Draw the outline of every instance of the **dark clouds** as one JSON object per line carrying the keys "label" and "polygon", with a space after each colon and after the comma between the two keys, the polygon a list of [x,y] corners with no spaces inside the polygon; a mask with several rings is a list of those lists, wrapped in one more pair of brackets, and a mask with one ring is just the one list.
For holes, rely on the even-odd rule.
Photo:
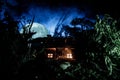
{"label": "dark clouds", "polygon": [[16,13],[16,15],[20,15],[24,12],[27,12],[29,8],[29,7],[33,6],[42,7],[40,6],[45,7],[47,7],[51,9],[56,10],[57,8],[66,7],[76,7],[81,10],[87,12],[89,12],[88,17],[92,17],[97,14],[109,14],[114,17],[119,17],[120,12],[119,11],[119,4],[116,3],[118,2],[113,1],[97,0],[8,0],[6,1],[10,4],[7,5],[11,11],[17,12]]}
{"label": "dark clouds", "polygon": [[[46,26],[53,34],[55,27],[59,20],[61,16],[63,16],[67,11],[67,18],[65,22],[64,20],[64,24],[68,24],[72,19],[76,17],[85,18],[85,17],[90,19],[91,21],[92,19],[94,20],[97,14],[101,15],[105,14],[109,14],[113,17],[115,18],[119,18],[119,13],[120,15],[119,9],[119,5],[115,4],[118,2],[115,2],[111,1],[107,2],[104,0],[75,0],[3,0],[3,1],[5,4],[3,6],[14,18],[24,16],[28,19],[32,19],[33,16],[35,16],[35,22],[38,22]],[[6,1],[8,2],[6,3],[5,1]]]}

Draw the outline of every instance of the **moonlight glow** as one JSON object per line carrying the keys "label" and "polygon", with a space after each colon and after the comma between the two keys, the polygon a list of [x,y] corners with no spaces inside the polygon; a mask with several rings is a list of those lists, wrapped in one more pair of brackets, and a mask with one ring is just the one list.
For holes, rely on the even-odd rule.
{"label": "moonlight glow", "polygon": [[[32,40],[33,39],[40,37],[47,37],[48,33],[48,31],[45,26],[44,26],[41,24],[34,22],[32,25],[31,30],[29,31],[33,32],[37,32],[32,36]],[[24,32],[23,31],[23,29],[21,29],[20,33]],[[26,27],[30,24],[28,24],[24,26],[26,26]],[[28,31],[28,28],[27,29]]]}

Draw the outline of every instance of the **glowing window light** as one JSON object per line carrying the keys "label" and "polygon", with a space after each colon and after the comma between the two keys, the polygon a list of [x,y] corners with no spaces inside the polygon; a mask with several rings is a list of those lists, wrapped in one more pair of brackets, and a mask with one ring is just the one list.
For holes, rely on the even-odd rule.
{"label": "glowing window light", "polygon": [[73,58],[72,55],[73,54],[67,54],[67,58]]}
{"label": "glowing window light", "polygon": [[53,58],[53,54],[51,53],[49,53],[48,56],[48,58]]}

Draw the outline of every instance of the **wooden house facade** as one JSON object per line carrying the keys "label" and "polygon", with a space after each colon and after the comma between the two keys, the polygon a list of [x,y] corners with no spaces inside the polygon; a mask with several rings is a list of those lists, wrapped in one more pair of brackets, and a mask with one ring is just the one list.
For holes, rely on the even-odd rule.
{"label": "wooden house facade", "polygon": [[55,60],[60,59],[65,59],[74,60],[75,59],[74,56],[75,44],[75,40],[71,37],[55,37],[47,36],[49,37],[39,38],[35,39],[31,41],[32,45],[39,49],[39,48],[43,48],[44,46],[45,50],[44,52],[46,56],[48,59],[57,59]]}

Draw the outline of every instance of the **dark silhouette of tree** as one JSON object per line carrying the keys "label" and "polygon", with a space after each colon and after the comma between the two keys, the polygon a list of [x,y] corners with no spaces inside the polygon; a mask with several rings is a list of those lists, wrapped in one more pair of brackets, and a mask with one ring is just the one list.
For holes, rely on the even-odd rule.
{"label": "dark silhouette of tree", "polygon": [[82,26],[81,27],[81,30],[85,30],[83,29],[86,28],[86,30],[92,29],[93,26],[94,28],[94,23],[91,21],[84,18],[75,18],[69,23],[75,27],[78,25]]}
{"label": "dark silhouette of tree", "polygon": [[[77,67],[78,70],[75,72],[80,72],[79,76],[81,76],[81,79],[84,78],[83,80],[86,79],[96,79],[96,80],[100,79],[105,79],[105,80],[110,78],[115,80],[120,78],[118,74],[119,74],[119,40],[119,36],[120,34],[117,21],[115,20],[107,14],[105,14],[101,19],[98,15],[96,21],[96,23],[94,25],[94,29],[89,30],[85,30],[79,31],[79,29],[74,29],[73,27],[67,26],[63,26],[67,29],[65,31],[75,38],[77,45],[76,43],[75,52],[76,58],[78,62],[81,66],[81,68]],[[79,24],[79,20],[78,23],[76,18],[72,23],[76,28],[76,25]],[[72,73],[71,75],[75,76],[75,73],[70,71],[74,70],[69,68],[69,72]],[[87,25],[87,23],[84,24]]]}
{"label": "dark silhouette of tree", "polygon": [[[0,53],[0,70],[2,74],[2,76],[6,76],[6,78],[12,79],[15,74],[16,76],[17,72],[17,71],[21,65],[22,65],[24,61],[23,61],[26,55],[28,55],[30,53],[29,50],[28,41],[34,33],[30,32],[30,29],[32,25],[34,18],[32,21],[29,27],[30,27],[29,30],[29,32],[22,34],[19,33],[18,28],[18,24],[19,22],[14,20],[9,14],[6,10],[4,13],[4,18],[1,20],[0,21],[0,47],[1,52]],[[26,32],[25,29],[24,31]],[[0,78],[3,79],[5,78]]]}
{"label": "dark silhouette of tree", "polygon": [[[72,27],[68,25],[60,25],[61,29],[59,33],[58,31],[57,33],[58,29],[56,26],[56,31],[57,35],[54,37],[58,36],[61,37],[62,35],[60,34],[64,33],[66,37],[72,37],[76,40],[75,49],[75,55],[76,61],[72,63],[70,61],[70,65],[67,69],[63,70],[60,66],[60,64],[66,62],[63,60],[64,61],[46,60],[44,53],[44,45],[39,51],[39,48],[35,49],[31,49],[29,45],[29,41],[31,40],[31,36],[36,33],[30,31],[31,28],[34,20],[34,16],[33,18],[28,26],[23,27],[24,30],[22,34],[19,33],[18,28],[18,21],[16,21],[11,17],[7,11],[5,11],[4,15],[4,19],[0,20],[0,70],[1,74],[0,79],[2,80],[6,79],[19,80],[29,79],[34,80],[32,79],[51,80],[66,80],[64,79],[73,80],[87,80],[91,79],[98,80],[106,80],[110,78],[113,80],[118,80],[120,79],[119,75],[120,71],[119,67],[120,67],[120,37],[119,22],[117,25],[117,21],[110,17],[110,15],[106,15],[102,18],[101,19],[98,15],[96,20],[95,24],[90,21],[85,19],[77,18],[73,19],[71,22]],[[1,5],[3,4],[1,0],[0,2],[0,8],[2,8]],[[77,25],[81,25],[81,27],[77,27]],[[95,27],[92,30],[91,27]],[[83,29],[86,27],[86,30]]]}
{"label": "dark silhouette of tree", "polygon": [[[87,19],[83,18],[73,18],[75,19],[71,20],[70,24],[73,26],[65,25],[62,24],[64,23],[58,23],[60,24],[56,26],[55,33],[56,31],[55,35],[57,35],[59,37],[63,37],[62,33],[63,34],[64,34],[65,37],[72,36],[70,37],[75,37],[79,36],[79,35],[82,31],[89,30],[93,29],[95,23],[94,23],[91,21]],[[58,30],[59,28],[59,32]],[[77,27],[78,26],[80,27]]]}

